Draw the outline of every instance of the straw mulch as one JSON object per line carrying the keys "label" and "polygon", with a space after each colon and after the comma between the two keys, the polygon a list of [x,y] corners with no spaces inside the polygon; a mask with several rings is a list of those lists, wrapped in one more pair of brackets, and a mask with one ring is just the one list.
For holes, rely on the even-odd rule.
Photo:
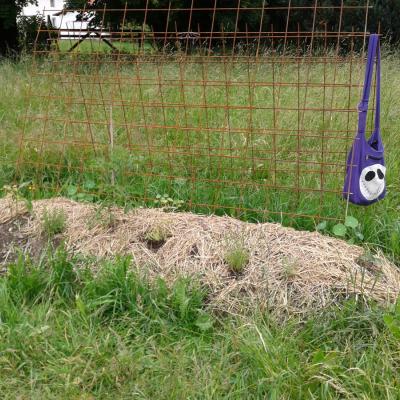
{"label": "straw mulch", "polygon": [[[400,288],[400,274],[397,268],[381,255],[377,255],[372,262],[363,260],[364,251],[361,247],[350,245],[343,241],[314,232],[303,232],[271,223],[255,224],[242,222],[228,217],[204,216],[187,213],[169,213],[159,209],[147,209],[139,208],[126,213],[120,208],[104,209],[92,204],[79,203],[63,198],[35,201],[31,214],[22,228],[23,236],[34,238],[43,236],[43,214],[62,209],[66,216],[66,229],[62,235],[69,251],[102,258],[117,255],[131,255],[135,266],[151,277],[163,277],[169,283],[182,276],[197,276],[208,289],[211,306],[225,310],[235,311],[247,304],[260,304],[276,312],[302,313],[340,301],[349,296],[375,300],[380,303],[393,303],[397,298]],[[22,203],[17,206],[9,199],[0,199],[0,224],[6,223],[25,211]],[[228,256],[237,246],[248,252],[248,261],[242,273],[234,273],[227,263]]]}

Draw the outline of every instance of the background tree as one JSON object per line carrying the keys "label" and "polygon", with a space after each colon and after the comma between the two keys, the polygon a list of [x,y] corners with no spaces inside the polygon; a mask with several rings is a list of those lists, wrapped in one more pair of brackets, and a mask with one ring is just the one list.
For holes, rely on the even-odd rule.
{"label": "background tree", "polygon": [[[172,32],[176,29],[181,32],[191,30],[210,31],[212,23],[212,11],[193,11],[191,27],[188,26],[189,16],[189,11],[175,11],[170,13],[168,27],[166,27],[167,11],[147,12],[146,25],[155,32],[163,32],[167,29]],[[369,30],[378,31],[380,22],[380,31],[384,34],[387,41],[393,44],[400,42],[400,0],[370,0],[371,9],[369,13]],[[125,5],[129,8],[144,8],[147,0],[93,0],[89,6],[87,0],[67,0],[66,5],[70,8],[103,8],[124,9]],[[331,8],[341,6],[342,0],[319,0],[317,4],[327,6],[319,11],[318,20],[323,21],[323,25],[314,28],[318,29],[326,29],[330,31],[337,31],[339,21],[337,9]],[[295,31],[299,29],[303,31],[309,31],[313,23],[313,13],[308,10],[297,9],[291,11],[289,31]],[[360,9],[359,11],[343,12],[341,31],[364,31],[364,10]],[[287,10],[270,10],[265,16],[262,29],[270,29],[272,25],[275,31],[284,31],[286,27]],[[250,32],[259,30],[260,18],[259,11],[240,13],[238,24],[238,30],[245,31],[246,27]],[[226,11],[217,13],[214,23],[214,30],[219,30],[222,25],[225,31],[233,31],[236,24],[236,11]],[[170,2],[172,8],[189,8],[193,0],[148,0],[148,8],[167,8]],[[107,13],[105,23],[106,27],[115,30],[121,30],[122,12]],[[137,24],[138,28],[142,26],[144,18],[144,12],[139,11],[133,15],[129,13],[127,23]],[[240,0],[241,8],[261,7],[264,0]],[[195,0],[195,8],[212,8],[216,0]],[[289,0],[265,0],[265,5],[272,7],[286,7]],[[217,9],[227,7],[233,7],[238,4],[238,0],[217,0]],[[366,0],[343,0],[346,6],[366,5]],[[292,6],[304,6],[304,0],[291,0]],[[309,0],[308,4],[313,4],[314,0]],[[100,23],[95,18],[94,23]]]}
{"label": "background tree", "polygon": [[[194,6],[200,10],[192,12],[191,18],[189,18],[192,0],[149,0],[148,3],[148,8],[153,9],[160,9],[156,11],[150,11],[146,13],[146,24],[155,32],[176,31],[180,32],[195,31],[210,31],[212,27],[213,13],[211,10],[203,11],[200,9],[213,9],[216,0],[196,0]],[[66,6],[69,8],[101,9],[104,7],[123,10],[125,7],[133,9],[144,9],[148,0],[94,0],[90,6],[85,0],[67,0]],[[231,11],[217,12],[214,21],[214,30],[219,31],[222,24],[225,31],[234,31],[236,23],[236,11]],[[251,31],[258,30],[260,22],[259,11],[249,11],[240,14],[238,22],[238,30],[245,31],[246,27]],[[108,13],[104,21],[106,26],[112,30],[120,30],[123,17],[123,11]],[[135,14],[129,13],[128,18],[125,23],[131,22],[137,24],[141,27],[145,17],[145,11],[137,11]],[[264,0],[241,0],[241,8],[254,7],[261,7]],[[217,8],[224,8],[235,7],[235,1],[229,0],[218,0],[217,4]],[[99,23],[102,19],[102,15],[98,14],[97,19],[93,20],[93,24]],[[168,13],[169,3],[172,10],[167,19]],[[265,27],[268,24],[269,16],[264,21]],[[168,27],[165,25],[168,19]],[[188,25],[190,19],[192,24]],[[185,10],[176,10],[180,8]]]}
{"label": "background tree", "polygon": [[0,0],[0,57],[9,55],[14,56],[19,53],[20,49],[18,22],[18,17],[24,7],[30,3],[35,4],[37,0]]}
{"label": "background tree", "polygon": [[400,43],[400,0],[376,0],[374,8],[374,17],[373,23],[375,24],[374,29],[377,32],[378,28],[377,24],[379,20],[381,24],[381,30],[385,35],[387,40],[391,43]]}

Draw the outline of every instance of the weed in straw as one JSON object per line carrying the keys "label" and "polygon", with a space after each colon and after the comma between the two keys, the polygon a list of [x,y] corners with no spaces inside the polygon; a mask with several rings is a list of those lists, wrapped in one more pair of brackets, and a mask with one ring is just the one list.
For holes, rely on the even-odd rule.
{"label": "weed in straw", "polygon": [[50,211],[45,210],[42,217],[42,229],[46,236],[50,239],[57,235],[63,233],[66,227],[66,215],[63,209],[54,209]]}
{"label": "weed in straw", "polygon": [[250,258],[249,252],[242,243],[236,243],[235,244],[231,244],[225,252],[224,256],[224,260],[231,272],[235,274],[239,274],[243,273],[245,268],[249,262]]}

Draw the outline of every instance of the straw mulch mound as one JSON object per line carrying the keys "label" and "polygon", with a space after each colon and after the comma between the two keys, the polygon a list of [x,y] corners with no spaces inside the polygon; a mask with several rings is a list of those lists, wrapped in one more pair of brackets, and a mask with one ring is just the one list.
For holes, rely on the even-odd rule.
{"label": "straw mulch mound", "polygon": [[[397,268],[381,255],[375,256],[372,260],[365,257],[362,248],[331,237],[324,236],[316,232],[303,232],[271,223],[255,224],[242,222],[228,217],[204,216],[187,213],[169,213],[159,209],[136,209],[126,213],[120,208],[107,209],[91,204],[79,203],[63,198],[37,201],[33,203],[33,211],[28,215],[20,202],[17,208],[14,202],[7,198],[0,200],[0,228],[25,214],[25,220],[18,234],[28,243],[43,244],[43,215],[63,210],[66,217],[66,229],[61,235],[70,251],[101,258],[124,254],[131,255],[135,266],[151,277],[161,276],[169,283],[182,276],[197,276],[210,292],[210,304],[215,307],[232,311],[249,304],[257,303],[277,312],[303,313],[311,309],[318,309],[353,295],[383,303],[395,302],[400,289],[400,274]],[[244,270],[234,271],[232,267],[232,262],[239,258]]]}

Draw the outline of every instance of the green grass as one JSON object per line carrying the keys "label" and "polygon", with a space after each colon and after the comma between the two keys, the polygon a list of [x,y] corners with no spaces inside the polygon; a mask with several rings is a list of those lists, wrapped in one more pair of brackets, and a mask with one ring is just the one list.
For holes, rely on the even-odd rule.
{"label": "green grass", "polygon": [[[274,105],[272,88],[255,86],[250,99],[248,86],[217,87],[207,86],[204,93],[202,86],[169,87],[166,80],[193,79],[200,80],[207,75],[208,79],[223,82],[225,73],[232,82],[245,83],[250,75],[254,82],[272,80],[272,64],[250,65],[246,63],[228,64],[226,72],[223,64],[205,65],[197,62],[182,64],[170,60],[158,65],[147,59],[138,64],[116,59],[97,66],[102,85],[96,84],[89,67],[84,63],[89,55],[82,53],[37,64],[33,77],[30,59],[18,64],[3,62],[0,66],[0,82],[3,92],[0,102],[0,134],[2,138],[0,149],[0,186],[14,181],[31,182],[33,190],[24,189],[24,196],[35,198],[63,195],[79,200],[94,201],[125,206],[158,206],[160,196],[166,195],[180,209],[208,213],[226,214],[249,221],[275,221],[301,229],[313,230],[319,221],[306,215],[321,215],[321,219],[344,218],[345,203],[338,194],[321,194],[320,189],[340,191],[343,184],[345,154],[349,148],[353,134],[345,134],[346,140],[323,139],[325,131],[355,128],[356,114],[288,111],[279,113],[276,121],[271,110],[253,111],[251,120],[249,111],[238,109],[227,111],[222,108],[227,103],[240,107],[249,105],[270,107]],[[369,207],[350,206],[349,213],[361,221],[361,232],[369,245],[380,248],[396,260],[400,258],[400,203],[398,130],[400,110],[400,71],[397,55],[386,55],[383,62],[383,77],[382,132],[386,150],[388,195],[385,200]],[[314,88],[281,87],[281,106],[295,109],[304,104],[316,108],[326,105],[339,108],[354,108],[359,100],[359,88],[352,88],[348,105],[348,89],[327,88],[324,93]],[[342,63],[336,69],[331,65],[274,66],[274,72],[282,81],[293,82],[299,73],[301,81],[320,82],[323,76],[331,83],[336,72],[336,84],[349,82],[350,64]],[[164,110],[158,106],[142,109],[140,105],[122,107],[119,102],[160,102],[161,93],[165,102],[194,104],[205,103],[222,107],[217,109],[171,107]],[[315,138],[300,139],[300,148],[313,152],[296,159],[297,137],[289,132],[299,126],[315,134]],[[85,106],[61,98],[48,101],[47,95],[82,97],[82,87],[85,98],[101,102]],[[108,122],[111,101],[118,102],[113,108],[114,148],[110,157]],[[256,129],[272,129],[275,123],[288,133],[275,137]],[[353,83],[361,82],[364,69],[353,65]],[[29,104],[28,115],[43,117],[51,114],[51,120],[28,118],[24,131],[24,115]],[[210,130],[198,131],[184,130],[185,125],[190,126],[210,126]],[[86,123],[63,123],[66,118],[75,121],[92,120],[91,133]],[[271,158],[271,150],[275,146],[280,161],[277,166]],[[327,166],[322,180],[320,162],[333,163],[335,167]],[[308,166],[302,165],[300,174],[295,166],[305,160],[316,163]],[[297,184],[313,191],[296,193],[294,188]],[[238,131],[249,128],[255,129],[251,137]],[[232,131],[222,134],[217,130],[228,124]],[[301,213],[307,217],[294,218],[284,213]],[[276,185],[288,189],[271,189],[268,184]],[[164,82],[161,90],[158,81],[159,74]],[[139,76],[147,82],[137,86]],[[274,172],[276,167],[292,172]],[[179,128],[162,129],[163,124]],[[90,134],[98,144],[93,148]],[[20,142],[21,131],[25,132],[24,141]],[[125,78],[116,85],[117,76]],[[86,143],[85,147],[77,146],[77,142]],[[208,146],[222,150],[208,150]],[[49,72],[62,74],[48,76]],[[156,127],[146,129],[145,124]]]}
{"label": "green grass", "polygon": [[[112,43],[113,49],[110,45],[103,41],[100,41],[97,39],[92,40],[86,39],[78,45],[73,51],[85,54],[86,53],[95,53],[93,52],[106,53],[115,52],[115,49],[134,54],[138,52],[140,48],[140,38],[136,42],[126,41],[113,41]],[[78,40],[73,40],[65,39],[58,42],[60,51],[65,52],[69,51],[72,47],[78,43]],[[155,50],[148,42],[145,42],[144,45],[147,53]],[[57,50],[54,47],[52,50],[53,51]]]}
{"label": "green grass", "polygon": [[64,232],[66,224],[66,219],[67,217],[64,210],[55,210],[49,211],[45,210],[42,221],[42,229],[48,238],[52,238],[56,235]]}
{"label": "green grass", "polygon": [[228,244],[224,254],[224,260],[230,271],[234,273],[239,274],[243,273],[245,268],[249,261],[249,252],[245,245],[238,240],[232,242]]}
{"label": "green grass", "polygon": [[[207,309],[207,293],[194,281],[180,280],[171,289],[161,280],[150,283],[129,267],[130,261],[124,257],[97,264],[100,273],[94,275],[89,268],[93,261],[70,255],[60,249],[50,252],[36,263],[22,258],[0,277],[0,392],[3,399],[133,399],[399,399],[400,331],[400,309],[387,310],[373,305],[366,307],[351,300],[302,322],[293,317],[284,323],[278,323],[260,309],[244,317],[216,314]],[[271,178],[270,164],[251,166],[240,151],[236,160],[222,159],[214,166],[207,156],[176,155],[173,165],[160,151],[149,158],[145,151],[127,152],[126,145],[129,137],[146,150],[146,131],[136,127],[128,132],[118,125],[123,119],[121,107],[113,110],[116,127],[116,143],[112,159],[104,152],[54,144],[41,151],[41,139],[64,138],[64,126],[50,121],[45,130],[38,121],[28,121],[25,131],[27,146],[22,146],[24,159],[19,159],[20,135],[24,128],[24,114],[28,102],[32,114],[46,115],[47,103],[37,95],[63,92],[79,96],[78,82],[63,84],[57,77],[33,76],[33,93],[29,92],[32,64],[28,59],[17,64],[0,63],[0,186],[19,180],[32,182],[21,190],[23,195],[33,199],[62,194],[78,200],[98,201],[105,207],[112,203],[128,206],[144,205],[158,206],[165,197],[168,207],[183,209],[198,203],[218,203],[221,207],[213,211],[230,214],[245,220],[276,220],[305,229],[314,229],[314,221],[308,218],[292,220],[262,213],[264,206],[273,211],[290,210],[310,214],[320,209],[324,217],[343,216],[343,203],[337,195],[326,196],[321,210],[319,194],[296,198],[292,192],[261,189],[255,184]],[[383,62],[383,134],[387,152],[388,178],[388,196],[384,201],[367,208],[350,207],[350,213],[359,219],[366,244],[379,247],[399,261],[400,254],[399,126],[400,114],[400,73],[398,56],[386,56]],[[202,132],[188,135],[185,131],[154,129],[151,134],[156,146],[174,149],[189,144],[198,149],[210,139],[215,147],[223,137]],[[55,101],[51,104],[53,116],[85,119],[85,111],[81,106]],[[227,184],[222,187],[192,183],[193,170],[198,178],[218,177],[227,181],[242,178],[254,183],[248,189]],[[207,116],[210,126],[220,126],[226,119],[224,111],[207,114],[197,110],[187,116],[190,124],[204,124]],[[145,178],[125,173],[145,169],[161,175],[166,171],[179,175],[179,179]],[[271,146],[268,138],[255,135],[252,149],[255,155],[263,155]],[[248,127],[249,121],[242,111],[229,114],[231,127]],[[226,103],[225,90],[211,89],[206,94],[208,103]],[[333,115],[326,119],[326,130],[347,126],[342,115]],[[270,127],[272,122],[270,113],[255,113],[254,127]],[[234,104],[248,104],[248,93],[238,89],[228,94]],[[180,65],[165,62],[160,71],[171,79],[176,79]],[[272,94],[264,89],[254,92],[254,104],[269,104]],[[153,83],[141,95],[147,102],[159,99],[159,89]],[[121,97],[138,101],[140,93],[127,84],[122,87]],[[147,120],[156,125],[163,122],[162,114],[156,107],[146,112]],[[321,115],[304,116],[304,124],[311,129],[320,129]],[[246,80],[247,64],[228,71],[236,81]],[[166,115],[168,124],[182,123],[181,110],[169,109]],[[280,120],[283,127],[297,126],[297,114],[288,112]],[[279,138],[283,157],[289,157],[294,144],[290,139]],[[264,66],[249,71],[257,78],[267,81],[271,70]],[[205,98],[197,89],[190,88],[184,93],[189,103]],[[86,126],[77,126],[69,138],[88,140]],[[143,124],[143,111],[131,107],[127,119]],[[281,92],[283,100],[288,107],[297,98],[296,89]],[[331,174],[324,183],[327,187],[341,187],[342,176]],[[91,107],[89,112],[94,121],[106,118],[102,107]],[[170,101],[181,102],[182,93],[175,88],[164,92]],[[94,130],[97,141],[107,143],[107,129],[100,126]],[[190,77],[202,76],[202,66],[194,63],[185,73]],[[319,184],[312,174],[304,174],[302,184],[317,188]],[[233,133],[230,138],[237,149],[246,142],[246,137]],[[139,74],[150,77],[157,73],[157,67],[146,65]],[[319,105],[322,95],[309,90],[309,104]],[[291,185],[296,175],[275,177],[277,183]],[[232,213],[230,206],[252,207],[256,212]],[[338,69],[338,81],[347,79],[349,70],[344,66]],[[41,160],[59,167],[37,168],[34,163]],[[320,149],[318,140],[303,143],[305,148]],[[103,95],[111,97],[115,86],[105,84]],[[210,78],[221,76],[221,68],[209,68]],[[311,79],[321,77],[321,67],[312,67]],[[100,71],[106,76],[118,72],[106,66]],[[136,74],[132,68],[122,67],[119,73]],[[333,103],[343,106],[340,90]],[[60,66],[66,75],[76,66]],[[359,99],[355,89],[352,94],[353,107]],[[89,97],[99,98],[98,88],[94,88]],[[195,206],[195,211],[210,212],[207,207]],[[283,75],[296,73],[289,68],[281,71]],[[95,219],[104,219],[102,207]],[[49,65],[41,64],[37,67],[46,72]],[[143,193],[155,200],[142,201]],[[115,176],[115,185],[111,185],[111,170]],[[328,92],[325,99],[330,101],[332,93]],[[326,75],[333,74],[327,65]],[[112,224],[111,215],[105,222]],[[338,149],[334,142],[330,150]]]}
{"label": "green grass", "polygon": [[96,276],[89,270],[90,260],[69,257],[62,248],[50,253],[38,264],[22,259],[10,266],[8,274],[0,279],[0,390],[2,399],[28,398],[33,399],[217,399],[221,398],[232,399],[399,399],[400,325],[400,311],[387,311],[374,306],[364,308],[352,301],[345,303],[341,309],[330,309],[306,322],[294,318],[281,325],[259,311],[246,317],[213,314],[207,309],[205,292],[194,281],[180,280],[171,289],[161,280],[151,283],[130,269],[130,259],[120,258],[99,264]]}

